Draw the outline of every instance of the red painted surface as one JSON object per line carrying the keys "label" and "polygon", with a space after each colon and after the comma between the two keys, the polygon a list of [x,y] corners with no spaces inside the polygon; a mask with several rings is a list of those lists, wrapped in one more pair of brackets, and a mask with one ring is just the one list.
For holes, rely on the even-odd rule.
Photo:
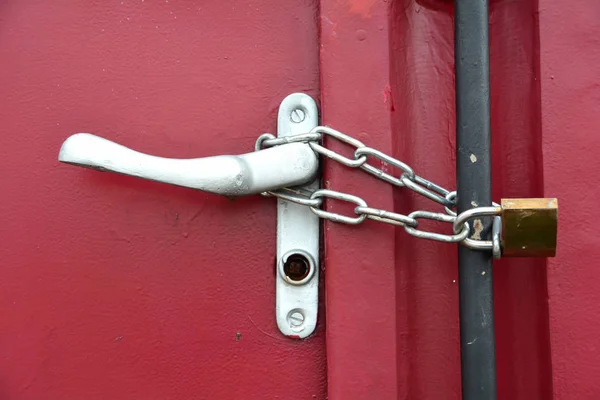
{"label": "red painted surface", "polygon": [[[411,238],[404,231],[366,222],[360,229],[328,224],[326,235],[329,391],[332,399],[460,399],[460,367],[456,247]],[[453,37],[453,9],[446,1],[397,1],[392,3],[363,1],[337,2],[322,1],[322,95],[324,106],[324,122],[358,136],[362,140],[407,162],[419,173],[444,186],[455,188],[455,143]],[[492,120],[494,140],[494,198],[543,195],[539,114],[539,93],[536,81],[537,51],[536,3],[532,2],[498,2],[491,7]],[[499,399],[546,399],[552,397],[545,264],[543,260],[523,259],[498,262],[495,275],[498,387]],[[399,189],[393,190],[369,177],[329,163],[326,178],[331,187],[363,195],[370,204],[404,213],[417,209],[440,209],[433,203]],[[342,205],[331,203],[333,211]]]}
{"label": "red painted surface", "polygon": [[[280,337],[273,319],[275,204],[258,197],[230,201],[216,196],[110,174],[102,174],[58,164],[55,157],[63,139],[76,131],[89,131],[149,153],[176,158],[249,151],[258,133],[274,130],[278,104],[289,92],[304,91],[322,100],[323,122],[409,163],[420,174],[452,189],[455,169],[452,7],[445,1],[322,0],[317,2],[128,1],[54,2],[10,0],[0,4],[0,121],[0,213],[2,220],[0,255],[0,399],[101,399],[162,398],[311,399],[362,399],[460,399],[457,266],[455,246],[411,239],[403,230],[367,221],[360,228],[325,223],[325,249],[327,322],[322,318],[315,336],[303,342]],[[572,4],[531,0],[494,2],[491,11],[492,118],[494,147],[494,197],[557,196],[561,207],[558,257],[551,260],[504,260],[496,264],[495,280],[499,399],[595,398],[600,393],[596,310],[599,300],[593,264],[597,236],[592,229],[598,162],[593,151],[600,146],[596,66],[600,64],[597,5],[590,0]],[[373,206],[405,212],[415,209],[437,209],[435,204],[328,161],[324,175],[326,187],[362,195]],[[349,211],[343,203],[328,202],[331,211]]]}
{"label": "red painted surface", "polygon": [[590,0],[568,3],[539,0],[539,16],[541,113],[544,185],[544,191],[559,198],[559,245],[556,258],[548,261],[548,286],[554,394],[557,399],[597,399],[600,395],[600,334],[600,319],[597,314],[600,303],[598,259],[600,255],[600,238],[595,221],[597,199],[600,194],[598,182],[600,138],[600,92],[598,68],[600,64],[600,3]]}
{"label": "red painted surface", "polygon": [[6,1],[0,3],[0,121],[0,240],[0,399],[324,399],[327,394],[323,322],[314,338],[294,342],[279,335],[274,318],[275,203],[258,196],[232,201],[208,194],[112,174],[104,174],[57,163],[57,155],[62,141],[73,132],[89,131],[151,154],[175,157],[192,157],[252,151],[257,134],[275,129],[278,104],[289,92],[304,91],[319,98],[317,4],[313,2],[147,1]]}
{"label": "red painted surface", "polygon": [[[368,222],[356,227],[325,222],[325,250],[326,282],[328,383],[330,400],[365,399],[395,399],[397,394],[396,363],[396,334],[395,231],[393,227]],[[389,93],[387,2],[321,0],[321,81],[323,112],[323,123],[343,131],[376,148],[389,153],[392,144]],[[326,162],[324,178],[325,187],[359,195],[373,206],[388,209],[393,208],[392,188],[361,171],[353,171],[334,162]],[[341,202],[328,202],[327,207],[333,211],[352,213],[352,208]],[[329,141],[330,148],[345,150],[343,145]]]}

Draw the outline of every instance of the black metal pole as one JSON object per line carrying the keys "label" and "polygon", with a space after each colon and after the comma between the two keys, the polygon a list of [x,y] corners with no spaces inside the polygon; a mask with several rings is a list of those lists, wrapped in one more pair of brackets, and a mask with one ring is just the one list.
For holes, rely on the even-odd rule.
{"label": "black metal pole", "polygon": [[[457,167],[457,208],[459,213],[475,206],[491,206],[491,135],[490,126],[488,0],[455,0],[455,57],[456,91]],[[496,399],[496,377],[493,296],[492,252],[475,251],[459,245],[459,293],[462,391],[464,400],[481,400]],[[480,233],[481,239],[490,238],[490,220],[471,221],[472,232],[480,232],[483,223],[483,229]]]}

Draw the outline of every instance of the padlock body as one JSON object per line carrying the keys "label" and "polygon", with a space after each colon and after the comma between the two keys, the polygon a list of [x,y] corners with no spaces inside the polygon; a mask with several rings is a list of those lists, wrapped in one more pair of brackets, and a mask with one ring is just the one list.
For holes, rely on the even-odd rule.
{"label": "padlock body", "polygon": [[502,255],[508,257],[554,257],[556,253],[557,236],[558,204],[556,198],[528,198],[526,199],[502,199],[501,203],[502,211]]}

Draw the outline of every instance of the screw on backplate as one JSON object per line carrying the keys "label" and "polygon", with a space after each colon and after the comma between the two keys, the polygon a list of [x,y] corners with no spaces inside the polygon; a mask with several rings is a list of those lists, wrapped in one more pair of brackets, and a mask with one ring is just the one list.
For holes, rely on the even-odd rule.
{"label": "screw on backplate", "polygon": [[300,108],[295,108],[291,113],[291,121],[295,123],[299,123],[303,121],[304,121],[305,117],[306,117],[305,112],[304,110]]}
{"label": "screw on backplate", "polygon": [[291,328],[297,328],[295,329],[301,328],[304,323],[304,319],[305,319],[304,315],[301,311],[297,310],[293,310],[288,313],[287,319],[289,324]]}

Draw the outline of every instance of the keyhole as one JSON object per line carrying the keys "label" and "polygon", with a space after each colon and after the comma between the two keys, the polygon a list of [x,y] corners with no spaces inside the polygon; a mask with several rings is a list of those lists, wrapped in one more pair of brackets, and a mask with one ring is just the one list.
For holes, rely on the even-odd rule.
{"label": "keyhole", "polygon": [[310,271],[310,263],[304,255],[298,254],[291,254],[287,259],[283,267],[284,272],[286,276],[292,281],[297,282],[301,281],[309,275]]}

